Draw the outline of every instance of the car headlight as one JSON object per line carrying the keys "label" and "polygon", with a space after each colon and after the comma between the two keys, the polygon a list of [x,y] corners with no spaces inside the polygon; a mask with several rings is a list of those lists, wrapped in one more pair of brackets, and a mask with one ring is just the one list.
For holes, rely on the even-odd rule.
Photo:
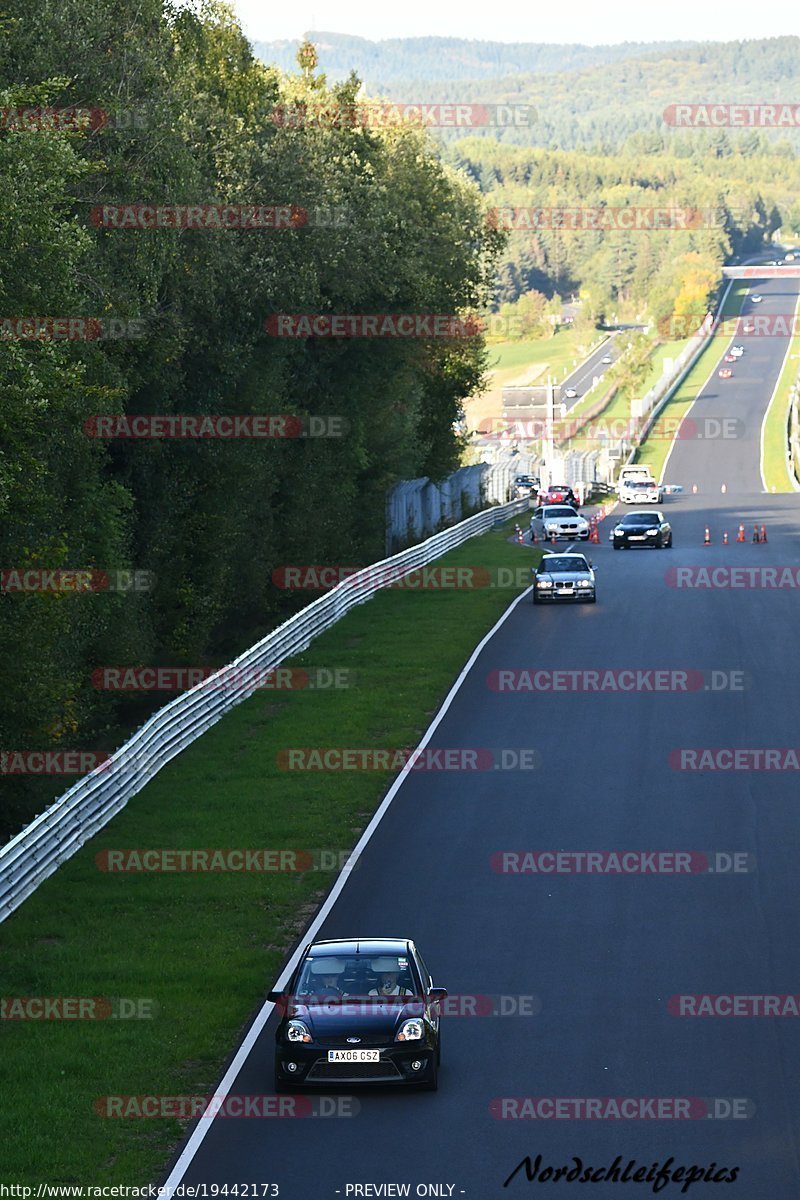
{"label": "car headlight", "polygon": [[591,580],[579,580],[577,586],[580,588],[588,588],[592,586]]}
{"label": "car headlight", "polygon": [[290,1020],[287,1026],[287,1040],[292,1043],[305,1042],[312,1042],[312,1037],[307,1027],[302,1021],[296,1020]]}
{"label": "car headlight", "polygon": [[418,1018],[414,1018],[404,1021],[397,1034],[395,1040],[398,1041],[414,1041],[422,1039],[424,1035],[423,1022]]}
{"label": "car headlight", "polygon": [[550,589],[553,585],[551,581],[536,581],[536,587],[540,589]]}
{"label": "car headlight", "polygon": [[624,535],[625,530],[622,526],[618,526],[613,529],[613,535],[621,536]]}
{"label": "car headlight", "polygon": [[646,536],[655,536],[658,534],[659,530],[657,529],[647,529],[646,532]]}
{"label": "car headlight", "polygon": [[545,522],[545,529],[551,531],[558,531],[558,524],[551,522]]}

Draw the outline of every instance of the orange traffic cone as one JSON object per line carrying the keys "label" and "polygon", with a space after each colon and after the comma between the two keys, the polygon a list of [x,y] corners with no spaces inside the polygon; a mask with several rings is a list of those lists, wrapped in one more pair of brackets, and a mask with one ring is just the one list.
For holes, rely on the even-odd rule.
{"label": "orange traffic cone", "polygon": [[710,545],[711,543],[709,527],[705,527],[704,540],[703,545]]}
{"label": "orange traffic cone", "polygon": [[743,543],[746,539],[745,534],[745,529],[743,524],[740,523],[737,536],[737,542]]}
{"label": "orange traffic cone", "polygon": [[762,524],[760,534],[760,540],[763,544],[767,542],[767,538],[766,529],[764,524]]}
{"label": "orange traffic cone", "polygon": [[524,542],[524,535],[523,531],[518,524],[515,526],[516,532],[517,542],[521,544]]}
{"label": "orange traffic cone", "polygon": [[723,544],[728,544],[728,535],[727,531],[724,531],[723,536]]}
{"label": "orange traffic cone", "polygon": [[553,546],[557,543],[557,539],[555,530],[553,530],[552,532],[551,530],[550,541]]}

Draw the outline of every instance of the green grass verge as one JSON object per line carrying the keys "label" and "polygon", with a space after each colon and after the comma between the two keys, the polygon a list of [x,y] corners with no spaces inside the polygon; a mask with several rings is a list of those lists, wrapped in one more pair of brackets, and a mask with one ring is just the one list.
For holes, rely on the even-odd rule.
{"label": "green grass verge", "polygon": [[586,342],[587,334],[582,335],[570,328],[562,328],[552,338],[530,340],[489,343],[488,347],[490,368],[500,371],[514,368],[521,372],[528,365],[534,366],[544,363],[548,363],[548,372],[559,380],[571,372],[601,340],[602,335],[595,331],[591,345]]}
{"label": "green grass verge", "polygon": [[[761,464],[764,481],[768,491],[778,493],[794,491],[788,472],[786,457],[787,433],[787,415],[790,389],[798,378],[800,351],[800,335],[795,334],[791,339],[786,359],[777,386],[766,415],[762,433],[762,452]],[[796,310],[800,309],[799,300]]]}
{"label": "green grass verge", "polygon": [[[712,337],[690,371],[661,410],[655,428],[674,428],[686,414],[704,385],[721,353],[724,343],[722,339]],[[647,438],[638,449],[634,457],[633,462],[650,465],[654,478],[659,479],[673,440],[664,436]],[[731,288],[722,311],[725,316],[739,315],[749,285],[748,281],[736,281]]]}
{"label": "green grass verge", "polygon": [[[208,1095],[246,1022],[272,986],[287,950],[301,933],[335,876],[330,872],[279,873],[106,873],[97,868],[96,854],[119,848],[192,848],[351,849],[389,786],[390,773],[289,773],[278,768],[277,756],[284,747],[414,747],[470,652],[521,588],[513,585],[437,591],[384,590],[318,638],[294,665],[347,669],[352,686],[342,690],[263,691],[236,708],[153,780],[104,830],[39,888],[0,928],[4,996],[148,998],[156,1005],[153,1019],[3,1021],[4,1113],[0,1130],[5,1178],[16,1183],[139,1184],[155,1179],[163,1169],[187,1122],[176,1119],[108,1119],[95,1113],[93,1103],[101,1095]],[[508,542],[512,525],[472,539],[437,561],[439,565],[521,569],[521,580],[541,555]],[[271,1062],[264,1062],[264,1091],[271,1091]]]}

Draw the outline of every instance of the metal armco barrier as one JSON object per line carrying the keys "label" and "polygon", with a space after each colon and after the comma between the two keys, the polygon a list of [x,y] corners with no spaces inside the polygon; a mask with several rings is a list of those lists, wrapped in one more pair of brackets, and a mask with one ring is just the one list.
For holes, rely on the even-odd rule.
{"label": "metal armco barrier", "polygon": [[381,589],[429,563],[475,535],[490,530],[497,521],[529,509],[527,498],[487,509],[394,556],[364,568],[297,613],[231,663],[155,713],[109,760],[81,779],[0,850],[0,922],[6,919],[39,885],[101,829],[166,765],[234,707],[258,691],[257,673],[274,670],[288,658],[305,650],[314,638]]}

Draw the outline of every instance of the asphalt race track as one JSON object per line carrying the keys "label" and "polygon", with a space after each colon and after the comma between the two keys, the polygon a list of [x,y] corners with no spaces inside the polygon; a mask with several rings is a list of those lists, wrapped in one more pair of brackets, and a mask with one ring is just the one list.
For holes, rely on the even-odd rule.
{"label": "asphalt race track", "polygon": [[[404,1193],[346,1190],[356,1184],[438,1185],[430,1194],[473,1197],[584,1195],[583,1189],[528,1183],[523,1170],[502,1186],[526,1154],[546,1165],[609,1167],[618,1154],[626,1162],[740,1170],[735,1187],[694,1182],[687,1194],[747,1200],[796,1200],[800,1193],[800,1020],[773,1016],[680,1016],[676,996],[770,996],[800,993],[800,792],[796,771],[680,770],[680,749],[798,747],[800,588],[726,587],[727,571],[717,572],[718,587],[674,586],[691,567],[800,567],[800,495],[764,495],[759,470],[759,429],[788,345],[783,337],[751,338],[729,381],[712,377],[690,415],[701,430],[728,419],[728,436],[680,438],[664,475],[687,490],[663,503],[674,532],[673,550],[611,552],[606,519],[592,555],[599,572],[596,606],[534,607],[527,596],[517,604],[480,654],[431,739],[434,747],[536,748],[542,764],[535,770],[413,772],[399,790],[317,936],[412,936],[440,985],[455,994],[519,998],[539,1015],[445,1016],[439,1092],[352,1090],[361,1108],[354,1117],[212,1120],[183,1175],[184,1184],[278,1183],[284,1200]],[[739,856],[745,870],[672,874],[500,873],[491,864],[497,851],[680,851]],[[495,670],[599,670],[610,669],[697,671],[691,691],[496,691],[486,681]],[[513,1097],[682,1099],[669,1118],[615,1119],[581,1119],[579,1105],[566,1106],[564,1120],[499,1103]],[[273,1016],[257,1040],[231,1091],[248,1096],[272,1093]],[[758,315],[793,312],[797,282],[773,279],[754,286],[765,298]],[[597,1182],[584,1192],[593,1198],[652,1195],[654,1190]],[[752,544],[753,523],[766,525],[768,544]],[[658,1195],[682,1196],[681,1183],[670,1183]],[[735,542],[739,522],[745,524],[747,543]],[[713,545],[701,544],[708,524]]]}

